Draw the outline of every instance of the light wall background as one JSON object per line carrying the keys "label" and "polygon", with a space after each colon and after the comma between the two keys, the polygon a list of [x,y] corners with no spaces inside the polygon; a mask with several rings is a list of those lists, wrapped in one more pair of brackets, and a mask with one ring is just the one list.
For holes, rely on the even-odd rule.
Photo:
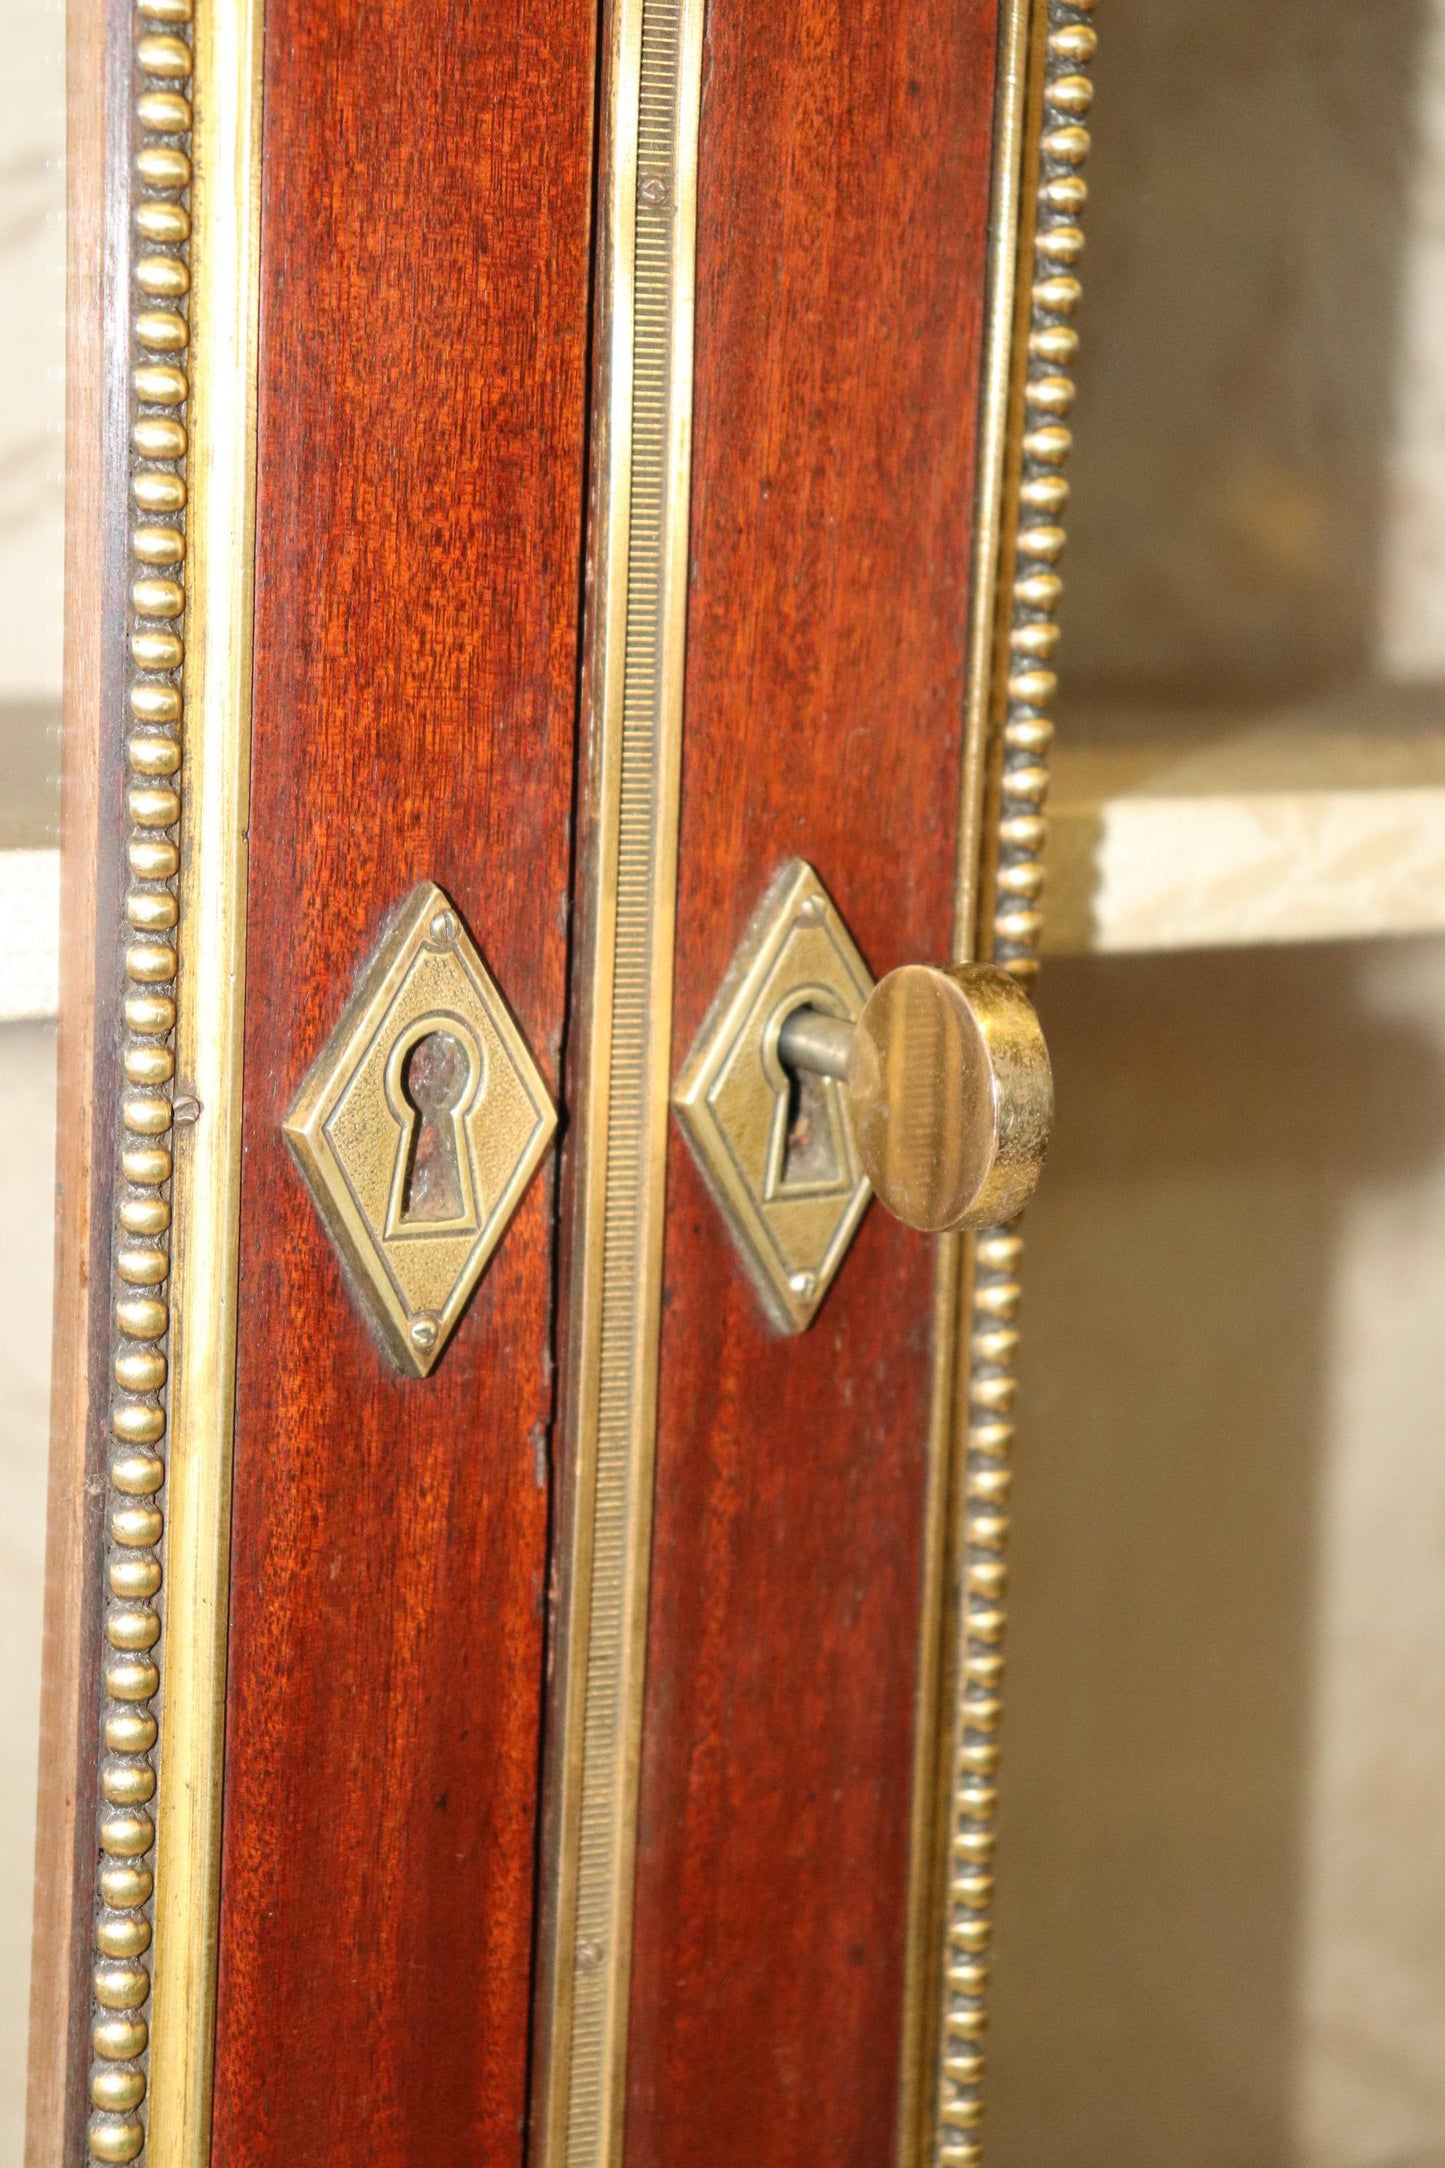
{"label": "light wall background", "polygon": [[64,242],[64,15],[61,0],[0,0],[5,62],[0,81],[0,256],[7,335],[0,343],[0,704],[58,702],[61,670]]}
{"label": "light wall background", "polygon": [[[61,673],[64,302],[64,17],[60,0],[0,0],[0,385],[0,824],[23,792],[29,820],[37,768],[53,768]],[[37,1733],[53,1218],[54,1031],[48,1024],[0,1024],[0,1223],[8,1232],[0,1256],[0,1597],[0,1979],[0,2168],[18,2168],[21,2161]]]}

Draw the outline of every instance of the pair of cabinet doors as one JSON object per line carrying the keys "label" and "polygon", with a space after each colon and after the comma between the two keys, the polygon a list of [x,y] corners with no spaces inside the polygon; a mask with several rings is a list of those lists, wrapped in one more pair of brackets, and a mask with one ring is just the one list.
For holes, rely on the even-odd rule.
{"label": "pair of cabinet doors", "polygon": [[[155,2168],[565,2168],[970,2164],[980,2157],[1019,1240],[1002,1190],[982,1232],[929,1237],[871,1205],[846,1061],[784,1062],[777,1033],[796,1008],[846,1042],[875,979],[903,964],[993,962],[1026,988],[1036,951],[1094,0],[447,0],[78,1],[71,18],[70,568],[60,1288],[30,2129],[32,2168],[143,2158]],[[903,1032],[889,1057],[903,1122],[919,1043]]]}

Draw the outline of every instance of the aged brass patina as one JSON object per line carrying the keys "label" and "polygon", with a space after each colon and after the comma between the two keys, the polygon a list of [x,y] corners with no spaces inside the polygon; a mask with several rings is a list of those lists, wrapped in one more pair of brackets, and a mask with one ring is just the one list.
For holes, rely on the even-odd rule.
{"label": "aged brass patina", "polygon": [[833,903],[811,868],[795,859],[774,882],[749,928],[673,1094],[677,1113],[764,1305],[784,1331],[803,1331],[813,1320],[873,1193],[906,1225],[934,1234],[992,1226],[1015,1218],[1039,1180],[1052,1116],[1052,1079],[1042,1034],[1028,997],[1009,973],[996,965],[905,965],[874,985]]}
{"label": "aged brass patina", "polygon": [[1015,981],[999,967],[908,965],[891,973],[872,991],[855,1028],[809,1007],[792,1011],[779,1033],[778,1050],[785,1066],[843,1084],[859,1156],[875,1194],[898,1219],[920,1231],[940,1233],[1010,1221],[1022,1210],[1041,1173],[1052,1116],[1052,1078],[1044,1040],[1032,1006]]}
{"label": "aged brass patina", "polygon": [[780,1037],[794,1011],[804,1009],[850,1030],[862,1014],[874,983],[831,898],[810,865],[794,859],[780,872],[755,913],[673,1093],[677,1114],[754,1285],[773,1322],[784,1332],[803,1332],[814,1319],[866,1209],[870,1193],[846,1093],[833,1073],[814,1071],[819,1089],[799,1090],[780,1056]]}
{"label": "aged brass patina", "polygon": [[538,1070],[491,977],[444,893],[429,881],[417,888],[391,926],[332,1038],[313,1065],[285,1127],[288,1141],[386,1350],[403,1370],[421,1378],[434,1366],[551,1138],[557,1117]]}

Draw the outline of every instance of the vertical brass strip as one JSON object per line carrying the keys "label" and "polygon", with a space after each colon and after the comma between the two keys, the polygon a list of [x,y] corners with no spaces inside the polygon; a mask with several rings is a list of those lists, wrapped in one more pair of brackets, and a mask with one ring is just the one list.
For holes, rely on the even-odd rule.
{"label": "vertical brass strip", "polygon": [[[934,2089],[933,2061],[938,2025],[938,1926],[945,1895],[941,1837],[947,1816],[946,1751],[952,1726],[947,1715],[956,1693],[957,1519],[960,1329],[973,1281],[973,1241],[950,1235],[937,1243],[932,1344],[933,1353],[918,1686],[912,1783],[911,1848],[898,2154],[899,2168],[916,2168],[927,2158]],[[969,661],[952,954],[957,963],[976,960],[977,890],[984,851],[983,823],[989,752],[1010,417],[1016,370],[1016,319],[1029,60],[1038,0],[1004,0],[1000,23],[970,606]]]}
{"label": "vertical brass strip", "polygon": [[959,1324],[973,1247],[967,1236],[945,1235],[937,1243],[931,1335],[932,1370],[923,1549],[923,1577],[911,1790],[910,1853],[897,2155],[898,2168],[918,2168],[925,2156],[925,2120],[931,2109],[931,2070],[936,2021],[936,1949],[942,1890],[939,1868],[939,1837],[947,1810],[944,1785],[945,1619],[955,1608],[955,1594],[948,1581]]}
{"label": "vertical brass strip", "polygon": [[979,420],[978,473],[973,552],[965,748],[958,845],[953,960],[966,963],[977,959],[977,899],[985,844],[983,832],[985,789],[995,691],[996,628],[1003,549],[1010,420],[1017,375],[1017,327],[1020,239],[1031,27],[1038,15],[1036,0],[1005,0],[1001,22],[983,367]]}
{"label": "vertical brass strip", "polygon": [[584,1059],[574,1320],[569,1359],[571,1501],[563,1648],[555,1878],[542,2031],[539,2137],[550,2168],[608,2168],[621,2157],[631,1951],[631,1919],[650,1546],[668,1108],[689,501],[697,139],[703,0],[616,0],[611,13],[598,317],[606,347],[600,392],[593,674],[596,796],[585,972],[590,1038]]}
{"label": "vertical brass strip", "polygon": [[[1037,974],[1052,700],[1067,486],[1061,471],[1072,443],[1063,419],[1073,402],[1074,315],[1089,135],[1080,122],[1090,106],[1094,0],[1030,0],[1027,43],[1021,5],[1005,31],[1016,56],[1003,81],[1013,116],[1001,132],[1002,163],[995,204],[983,471],[996,509],[979,536],[991,569],[975,572],[974,659],[956,953],[995,959],[1027,985]],[[929,2060],[905,2085],[904,2160],[934,2168],[979,2168],[981,2141],[1004,1637],[1007,1542],[1022,1245],[1015,1227],[992,1227],[977,1237],[949,1296],[939,1293],[939,1346],[955,1349],[954,1370],[936,1362],[934,1486],[947,1485],[949,1505],[929,1521],[946,1559],[932,1584],[942,1591],[942,1654],[928,1683],[938,1695],[928,1748],[946,1747],[931,1769],[920,1761],[918,1794],[930,1804],[915,1819],[915,1890],[928,1889],[934,1924],[917,2004],[924,2020],[912,2045]],[[959,1267],[940,1258],[941,1289]]]}
{"label": "vertical brass strip", "polygon": [[210,2149],[235,1352],[247,882],[258,311],[262,0],[198,0],[195,51],[191,266],[194,339],[190,416],[189,594],[187,599],[177,1089],[193,1119],[176,1129],[163,1745],[159,1783],[149,2152],[151,2168],[204,2168]]}

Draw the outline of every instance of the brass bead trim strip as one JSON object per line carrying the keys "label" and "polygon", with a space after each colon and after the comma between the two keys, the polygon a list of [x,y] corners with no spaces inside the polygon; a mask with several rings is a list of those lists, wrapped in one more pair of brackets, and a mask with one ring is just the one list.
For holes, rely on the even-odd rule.
{"label": "brass bead trim strip", "polygon": [[140,0],[134,43],[136,77],[131,329],[132,669],[122,728],[130,764],[128,873],[123,909],[131,934],[123,954],[122,1127],[115,1195],[110,1494],[107,1502],[96,1887],[88,2152],[96,2162],[135,2162],[145,2148],[151,1970],[154,1822],[162,1625],[163,1491],[166,1477],[171,1193],[174,1100],[180,795],[153,782],[179,771],[184,647],[177,623],[184,600],[189,314],[190,104],[179,88],[190,80],[189,4],[178,21],[174,0],[160,0],[164,18],[177,26],[162,40],[153,32],[158,10]]}
{"label": "brass bead trim strip", "polygon": [[[977,947],[1030,986],[1038,970],[1047,787],[1061,583],[1055,568],[1063,551],[1068,486],[1061,473],[1073,441],[1063,419],[1072,406],[1078,278],[1089,134],[1082,124],[1093,95],[1088,69],[1095,52],[1094,0],[1048,0],[1038,131],[1031,284],[1020,326],[1025,343],[1015,415],[1017,473],[1000,656],[994,673],[1003,697],[989,825]],[[1022,1244],[1016,1228],[995,1227],[976,1238],[968,1298],[968,1346],[961,1353],[967,1378],[955,1579],[958,1610],[947,1798],[935,2106],[931,2146],[932,2168],[977,2168],[982,2159],[984,2054],[993,1898],[1008,1533]]]}
{"label": "brass bead trim strip", "polygon": [[1012,1230],[994,1229],[975,1242],[968,1342],[964,1355],[969,1371],[963,1482],[961,1564],[955,1592],[960,1611],[945,1839],[942,1966],[932,2161],[940,2168],[981,2160],[982,2093],[992,1911],[1006,1581],[1007,1506],[1011,1481],[1012,1420],[1021,1241]]}
{"label": "brass bead trim strip", "polygon": [[249,736],[250,478],[254,456],[255,119],[259,111],[259,11],[253,0],[206,0],[194,25],[191,0],[137,0],[131,216],[131,674],[120,724],[130,769],[119,1159],[116,1184],[110,1483],[107,1516],[88,2155],[95,2161],[201,2168],[208,2154],[211,1992],[218,1859],[188,1860],[167,1825],[217,1808],[224,1673],[216,1658],[233,1372],[214,1294],[234,1281],[234,1231],[214,1209],[218,1161],[236,1161],[244,917],[244,749]]}
{"label": "brass bead trim strip", "polygon": [[[910,1852],[897,2154],[898,2168],[918,2168],[933,2161],[941,1984],[938,1957],[947,1884],[942,1853],[951,1800],[950,1769],[960,1616],[957,1585],[961,1544],[957,1501],[963,1461],[960,1360],[973,1267],[972,1244],[961,1235],[939,1238],[935,1250],[931,1384],[911,1800]],[[1009,577],[1010,467],[1016,465],[1020,288],[1027,280],[1031,222],[1026,195],[1030,120],[1047,0],[1005,0],[1000,10],[969,625],[969,650],[952,953],[959,964],[979,958],[979,896],[989,882],[988,778],[995,727],[1000,590]]]}
{"label": "brass bead trim strip", "polygon": [[1093,0],[1055,0],[1049,10],[1034,247],[1034,271],[1028,320],[1007,663],[1001,675],[1005,698],[997,808],[997,858],[989,909],[992,936],[981,944],[1018,979],[1031,985],[1038,969],[1048,764],[1054,729],[1048,713],[1056,692],[1057,608],[1064,587],[1056,568],[1066,542],[1062,521],[1069,494],[1063,472],[1073,441],[1065,421],[1076,391],[1069,374],[1079,343],[1072,319],[1082,292],[1074,269],[1084,245],[1080,217],[1088,194],[1082,172],[1091,141],[1082,121],[1093,95],[1087,70],[1094,56]]}

